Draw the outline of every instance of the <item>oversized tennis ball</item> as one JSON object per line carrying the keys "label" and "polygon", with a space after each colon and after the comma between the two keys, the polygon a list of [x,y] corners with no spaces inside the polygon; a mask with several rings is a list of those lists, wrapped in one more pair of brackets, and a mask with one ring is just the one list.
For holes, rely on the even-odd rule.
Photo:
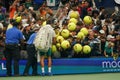
{"label": "oversized tennis ball", "polygon": [[56,46],[57,47],[59,48],[61,45],[60,43],[57,43]]}
{"label": "oversized tennis ball", "polygon": [[64,49],[66,49],[70,47],[70,45],[69,41],[65,40],[61,43],[61,47]]}
{"label": "oversized tennis ball", "polygon": [[70,34],[69,30],[68,29],[64,29],[61,31],[61,35],[65,38],[68,38]]}
{"label": "oversized tennis ball", "polygon": [[73,48],[76,53],[77,53],[81,52],[82,48],[81,44],[78,44],[78,43],[74,45]]}
{"label": "oversized tennis ball", "polygon": [[15,20],[17,23],[21,22],[22,17],[20,16],[19,16],[15,18]]}
{"label": "oversized tennis ball", "polygon": [[57,36],[56,40],[57,40],[58,43],[60,43],[64,40],[63,36]]}
{"label": "oversized tennis ball", "polygon": [[77,37],[78,38],[82,40],[86,37],[85,36],[83,32],[78,32]]}
{"label": "oversized tennis ball", "polygon": [[83,22],[87,25],[88,25],[92,23],[92,18],[90,16],[86,16],[83,18]]}
{"label": "oversized tennis ball", "polygon": [[56,29],[55,32],[56,33],[56,37],[60,35],[60,31]]}
{"label": "oversized tennis ball", "polygon": [[68,30],[70,31],[74,31],[76,28],[76,24],[72,22],[68,24]]}
{"label": "oversized tennis ball", "polygon": [[88,35],[88,29],[86,28],[81,28],[80,32],[83,32],[85,36]]}
{"label": "oversized tennis ball", "polygon": [[89,54],[91,51],[91,47],[87,45],[83,46],[83,53],[85,54]]}
{"label": "oversized tennis ball", "polygon": [[7,28],[7,30],[13,27],[12,23],[11,25],[10,23]]}
{"label": "oversized tennis ball", "polygon": [[58,52],[57,51],[56,45],[52,45],[52,53]]}
{"label": "oversized tennis ball", "polygon": [[76,20],[79,16],[78,12],[76,11],[72,11],[70,14],[70,18],[76,18]]}
{"label": "oversized tennis ball", "polygon": [[46,25],[46,21],[45,20],[42,24],[42,26],[45,26]]}
{"label": "oversized tennis ball", "polygon": [[77,24],[78,21],[76,20],[78,19],[72,18],[69,20],[69,23],[73,22],[73,23]]}

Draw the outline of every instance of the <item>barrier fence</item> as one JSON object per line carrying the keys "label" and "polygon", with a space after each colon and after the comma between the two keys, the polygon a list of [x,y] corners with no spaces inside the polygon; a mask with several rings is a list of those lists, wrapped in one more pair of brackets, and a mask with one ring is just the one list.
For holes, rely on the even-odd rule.
{"label": "barrier fence", "polygon": [[[52,70],[53,74],[73,74],[88,73],[99,73],[114,72],[120,72],[120,58],[116,59],[118,60],[113,60],[113,58],[74,58],[72,59],[53,59],[52,62],[53,63],[52,66]],[[0,76],[5,76],[6,74],[6,61],[2,60],[0,60]],[[22,75],[26,64],[26,60],[20,60],[19,64],[20,68],[19,67],[20,73]],[[38,64],[38,71],[39,75],[41,73],[41,69],[39,63]],[[47,60],[45,60],[45,64],[47,65]],[[47,71],[47,66],[45,66],[45,70]],[[30,69],[30,74],[32,73],[32,69]]]}

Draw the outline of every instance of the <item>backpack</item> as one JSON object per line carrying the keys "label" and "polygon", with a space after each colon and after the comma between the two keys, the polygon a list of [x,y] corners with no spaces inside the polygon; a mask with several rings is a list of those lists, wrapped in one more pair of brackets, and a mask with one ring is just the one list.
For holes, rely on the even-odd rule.
{"label": "backpack", "polygon": [[37,33],[35,39],[33,43],[34,44],[36,49],[39,50],[41,51],[39,52],[47,52],[49,48],[49,42],[48,38],[49,34],[49,30],[48,30],[47,26],[42,26],[44,27],[41,27],[39,31]]}

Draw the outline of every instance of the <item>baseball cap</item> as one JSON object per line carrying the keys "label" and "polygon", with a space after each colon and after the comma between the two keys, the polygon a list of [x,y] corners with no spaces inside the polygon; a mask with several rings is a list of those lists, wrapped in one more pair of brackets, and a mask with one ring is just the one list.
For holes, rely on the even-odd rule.
{"label": "baseball cap", "polygon": [[26,23],[22,25],[24,26],[22,27],[26,27],[30,25]]}
{"label": "baseball cap", "polygon": [[40,26],[35,25],[33,28],[33,31],[40,29]]}
{"label": "baseball cap", "polygon": [[99,33],[101,34],[105,34],[105,31],[104,30],[100,30]]}
{"label": "baseball cap", "polygon": [[107,37],[107,41],[108,40],[115,38],[114,36],[110,35],[108,35]]}

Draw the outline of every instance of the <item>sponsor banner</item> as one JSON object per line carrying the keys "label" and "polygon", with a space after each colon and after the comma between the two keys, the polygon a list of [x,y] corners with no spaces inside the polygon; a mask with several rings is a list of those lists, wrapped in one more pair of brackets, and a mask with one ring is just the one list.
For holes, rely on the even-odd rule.
{"label": "sponsor banner", "polygon": [[[53,62],[52,66],[52,70],[53,74],[70,74],[85,73],[97,73],[112,72],[120,72],[120,58],[116,59],[118,60],[113,60],[113,58],[76,58],[74,59],[53,59],[52,62]],[[0,76],[5,76],[6,74],[6,61],[0,60]],[[22,60],[19,62],[20,68],[20,74],[22,75],[27,61],[26,60]],[[41,69],[39,63],[38,64],[38,71],[39,75],[41,73]],[[47,66],[45,66],[45,70],[47,73]],[[45,65],[47,65],[47,60],[45,60]],[[30,69],[30,74],[32,73],[32,69]]]}

